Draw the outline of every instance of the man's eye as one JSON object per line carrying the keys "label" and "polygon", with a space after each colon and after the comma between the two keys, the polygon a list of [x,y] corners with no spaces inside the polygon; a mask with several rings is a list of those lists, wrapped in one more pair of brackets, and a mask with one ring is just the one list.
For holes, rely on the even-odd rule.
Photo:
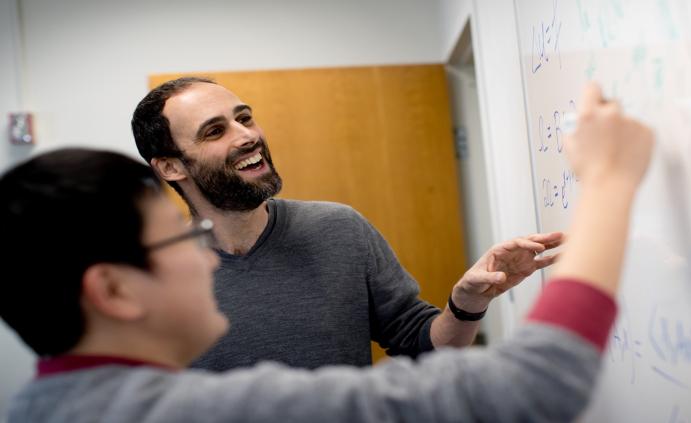
{"label": "man's eye", "polygon": [[238,116],[237,121],[243,124],[244,125],[248,125],[252,123],[252,116],[250,115],[244,114],[246,115],[242,115]]}
{"label": "man's eye", "polygon": [[210,138],[218,137],[219,136],[223,134],[223,128],[219,127],[215,127],[211,129],[205,134],[205,137]]}

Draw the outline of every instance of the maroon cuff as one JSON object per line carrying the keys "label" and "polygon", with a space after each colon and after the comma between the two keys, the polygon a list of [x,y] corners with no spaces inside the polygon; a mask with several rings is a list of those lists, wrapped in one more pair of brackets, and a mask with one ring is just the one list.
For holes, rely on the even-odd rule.
{"label": "maroon cuff", "polygon": [[602,352],[607,344],[610,330],[616,317],[617,309],[615,301],[610,295],[599,289],[575,279],[555,278],[548,284],[527,316],[527,320],[537,321],[560,326],[577,334],[593,344]]}
{"label": "maroon cuff", "polygon": [[123,357],[91,355],[63,355],[59,356],[39,359],[37,366],[37,378],[40,378],[66,372],[81,370],[96,367],[108,365],[121,365],[133,367],[144,366],[158,367],[164,369],[173,370],[173,368],[162,364]]}

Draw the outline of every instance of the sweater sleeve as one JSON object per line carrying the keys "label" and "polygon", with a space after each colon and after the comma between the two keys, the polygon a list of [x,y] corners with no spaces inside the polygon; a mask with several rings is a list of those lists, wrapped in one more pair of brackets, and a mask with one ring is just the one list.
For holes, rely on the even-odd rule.
{"label": "sweater sleeve", "polygon": [[367,278],[370,313],[370,328],[373,340],[386,350],[388,355],[403,355],[415,357],[424,352],[434,350],[430,336],[431,322],[441,312],[438,308],[419,298],[419,286],[412,276],[402,267],[388,243],[376,229],[360,215],[362,223],[367,254]]}
{"label": "sweater sleeve", "polygon": [[[594,339],[573,325],[548,316],[558,314],[553,312],[540,315],[541,302],[559,304],[561,312],[572,313],[601,294],[588,289],[582,291],[582,299],[571,296],[554,297],[548,292],[543,293],[529,321],[503,344],[490,348],[441,349],[423,356],[417,362],[405,357],[389,360],[373,368],[327,367],[312,372],[270,363],[217,375],[196,371],[165,374],[159,370],[143,370],[128,378],[128,382],[120,386],[119,395],[110,395],[106,413],[119,417],[111,421],[169,422],[203,421],[210,422],[303,422],[307,421],[352,422],[512,422],[519,421],[542,422],[571,422],[584,410],[594,386],[602,355]],[[610,318],[604,313],[589,324],[605,327],[611,326]],[[564,285],[578,283],[563,280]]]}
{"label": "sweater sleeve", "polygon": [[337,423],[368,422],[514,422],[519,421],[542,422],[571,422],[585,407],[596,378],[601,355],[592,344],[566,330],[543,324],[529,323],[504,345],[489,349],[442,349],[423,356],[416,362],[406,357],[393,359],[372,368],[328,367],[312,372],[271,363],[218,375],[192,371],[171,377],[164,390],[148,379],[123,387],[122,392],[142,407],[135,421],[145,422],[164,421],[168,423],[194,421],[217,422],[310,422],[325,421]]}

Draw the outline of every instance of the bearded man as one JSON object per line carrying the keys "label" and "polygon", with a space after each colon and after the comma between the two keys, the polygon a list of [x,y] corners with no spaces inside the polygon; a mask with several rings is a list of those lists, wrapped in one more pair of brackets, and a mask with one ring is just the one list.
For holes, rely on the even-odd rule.
{"label": "bearded man", "polygon": [[336,364],[363,366],[371,364],[370,340],[378,343],[391,355],[403,354],[413,357],[441,346],[465,346],[471,344],[490,301],[537,269],[550,265],[555,258],[534,256],[561,243],[561,233],[537,234],[504,242],[493,247],[453,286],[447,307],[442,311],[418,298],[419,285],[400,264],[386,241],[364,217],[348,206],[334,203],[273,199],[283,184],[274,167],[263,131],[253,118],[252,108],[233,93],[208,78],[188,77],[166,82],[148,93],[133,113],[132,126],[138,150],[147,163],[185,199],[195,217],[212,220],[220,264],[215,274],[215,292],[220,309],[229,317],[233,329],[194,365],[198,367],[219,371],[267,360],[279,361],[292,366],[310,368]]}

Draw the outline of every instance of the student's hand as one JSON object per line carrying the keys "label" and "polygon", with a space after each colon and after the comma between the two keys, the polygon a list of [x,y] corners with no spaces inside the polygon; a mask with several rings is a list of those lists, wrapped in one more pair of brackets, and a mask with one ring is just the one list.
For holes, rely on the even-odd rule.
{"label": "student's hand", "polygon": [[554,232],[545,234],[536,234],[525,237],[517,238],[495,245],[482,256],[464,275],[454,287],[452,293],[452,299],[455,305],[467,312],[476,313],[485,310],[492,299],[521,282],[535,271],[550,265],[557,259],[557,255],[536,257],[536,255],[561,245],[565,236],[560,232]]}
{"label": "student's hand", "polygon": [[593,184],[602,184],[613,180],[618,184],[623,183],[635,189],[643,177],[650,161],[654,137],[651,130],[637,121],[624,116],[618,103],[605,101],[598,85],[591,83],[584,90],[579,109],[578,125],[574,133],[566,136],[565,147],[568,158],[581,183],[585,186]]}

